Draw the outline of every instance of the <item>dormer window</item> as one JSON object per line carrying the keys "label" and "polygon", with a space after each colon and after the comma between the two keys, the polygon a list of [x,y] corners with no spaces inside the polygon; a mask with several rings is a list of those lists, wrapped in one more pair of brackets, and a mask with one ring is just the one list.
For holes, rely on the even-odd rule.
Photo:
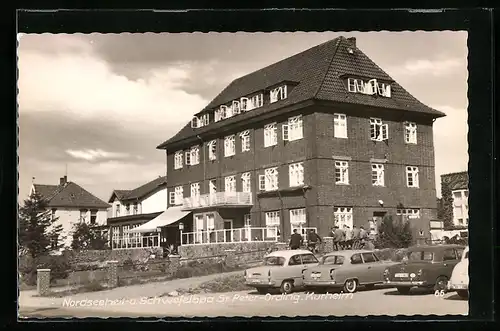
{"label": "dormer window", "polygon": [[285,85],[283,85],[270,91],[270,102],[273,103],[283,99],[286,99],[287,95],[287,86]]}
{"label": "dormer window", "polygon": [[194,116],[191,122],[191,127],[194,128],[199,128],[205,126],[209,124],[209,114],[204,114],[199,117],[195,116],[195,118]]}
{"label": "dormer window", "polygon": [[223,105],[216,109],[214,116],[214,121],[217,122],[231,116],[227,116],[228,110],[229,109],[227,106]]}
{"label": "dormer window", "polygon": [[263,106],[263,94],[261,93],[256,95],[255,95],[250,98],[250,108],[249,110],[261,107]]}
{"label": "dormer window", "polygon": [[246,111],[250,110],[250,99],[245,97],[242,97],[240,100],[240,107],[241,111]]}
{"label": "dormer window", "polygon": [[235,100],[235,101],[232,102],[232,113],[235,114],[240,114],[240,101]]}
{"label": "dormer window", "polygon": [[370,95],[377,95],[385,97],[391,97],[391,88],[390,84],[383,83],[379,82],[375,79],[364,81],[363,79],[349,78],[347,83],[348,87],[348,91],[354,93],[358,93]]}

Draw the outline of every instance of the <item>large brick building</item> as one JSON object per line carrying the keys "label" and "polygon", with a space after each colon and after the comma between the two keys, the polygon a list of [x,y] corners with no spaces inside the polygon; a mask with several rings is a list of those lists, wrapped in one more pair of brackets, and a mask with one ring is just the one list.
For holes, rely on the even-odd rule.
{"label": "large brick building", "polygon": [[[232,228],[277,226],[282,239],[288,238],[293,228],[315,227],[321,236],[326,236],[333,224],[370,227],[375,231],[377,222],[387,213],[408,215],[416,231],[429,232],[429,221],[436,217],[436,198],[432,123],[444,114],[419,102],[365,55],[357,46],[355,38],[339,37],[235,80],[231,83],[175,135],[157,147],[166,150],[169,206],[179,205],[193,213],[193,222],[184,225],[184,231]],[[271,229],[264,235],[272,236],[276,233]]]}

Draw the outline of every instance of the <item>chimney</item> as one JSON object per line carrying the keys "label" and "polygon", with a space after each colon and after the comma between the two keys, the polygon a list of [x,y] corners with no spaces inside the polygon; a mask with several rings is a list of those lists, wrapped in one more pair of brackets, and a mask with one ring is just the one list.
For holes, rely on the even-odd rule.
{"label": "chimney", "polygon": [[60,185],[63,185],[67,183],[67,176],[63,176],[65,177],[61,177],[60,180]]}
{"label": "chimney", "polygon": [[351,38],[347,38],[347,40],[351,45],[352,46],[355,48],[356,48],[356,38],[354,37],[349,37]]}

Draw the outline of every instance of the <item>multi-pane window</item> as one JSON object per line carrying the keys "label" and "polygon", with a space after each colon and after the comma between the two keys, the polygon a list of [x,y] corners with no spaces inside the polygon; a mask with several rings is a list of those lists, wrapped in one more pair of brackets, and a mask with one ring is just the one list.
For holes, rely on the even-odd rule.
{"label": "multi-pane window", "polygon": [[361,79],[352,78],[348,78],[348,90],[349,92],[366,94],[373,95],[377,94],[384,97],[391,97],[391,85],[389,84],[377,82],[377,79],[371,79],[365,82]]}
{"label": "multi-pane window", "polygon": [[304,138],[303,137],[303,120],[301,115],[297,115],[299,116],[295,116],[288,119],[288,124],[283,125],[282,137],[284,141],[292,141],[300,139]]}
{"label": "multi-pane window", "polygon": [[248,130],[246,130],[240,133],[241,143],[241,148],[242,152],[249,151],[250,149],[250,131]]}
{"label": "multi-pane window", "polygon": [[226,136],[224,139],[224,156],[227,157],[235,155],[235,135],[230,135],[232,136]]}
{"label": "multi-pane window", "polygon": [[396,214],[402,216],[406,217],[410,219],[415,218],[419,218],[420,216],[420,210],[415,208],[409,208],[404,209],[397,209],[397,210]]}
{"label": "multi-pane window", "polygon": [[266,228],[267,226],[266,232],[266,236],[269,237],[276,237],[278,228],[280,225],[280,212],[278,211],[273,211],[271,212],[266,212],[265,214]]}
{"label": "multi-pane window", "polygon": [[186,152],[186,164],[189,165],[196,165],[200,163],[200,151],[199,146],[192,146],[189,151]]}
{"label": "multi-pane window", "polygon": [[179,169],[183,167],[183,152],[181,151],[177,151],[174,155],[174,169]]}
{"label": "multi-pane window", "polygon": [[417,127],[416,123],[410,122],[405,122],[404,124],[404,128],[405,142],[409,144],[417,144]]}
{"label": "multi-pane window", "polygon": [[204,229],[204,220],[203,215],[198,214],[200,215],[195,215],[194,220],[195,218],[194,226],[195,224],[195,232],[196,230],[195,237],[195,242],[198,243],[202,243],[203,239],[203,232],[202,232]]}
{"label": "multi-pane window", "polygon": [[217,156],[217,140],[212,140],[207,144],[208,150],[209,160],[214,161],[212,160],[216,160]]}
{"label": "multi-pane window", "polygon": [[265,169],[265,174],[259,176],[259,189],[262,190],[268,191],[277,190],[278,188],[278,171],[277,167],[273,167],[275,168],[271,168]]}
{"label": "multi-pane window", "polygon": [[250,109],[258,108],[263,106],[263,94],[261,93],[256,95],[255,95],[250,98]]}
{"label": "multi-pane window", "polygon": [[277,144],[277,125],[276,123],[272,123],[264,126],[264,147],[266,147],[273,146]]}
{"label": "multi-pane window", "polygon": [[123,237],[122,237],[124,240],[125,247],[129,247],[128,246],[130,242],[130,234],[129,236],[130,226],[128,225],[124,226],[122,226]]}
{"label": "multi-pane window", "polygon": [[209,181],[209,194],[213,194],[217,193],[217,184],[216,179],[213,179]]}
{"label": "multi-pane window", "polygon": [[224,113],[225,113],[224,119],[226,119],[232,117],[234,115],[233,108],[232,106],[228,107],[229,106],[224,106],[225,108],[223,109],[225,109]]}
{"label": "multi-pane window", "polygon": [[388,124],[383,124],[382,120],[378,118],[370,118],[370,134],[371,140],[378,141],[383,141],[388,139]]}
{"label": "multi-pane window", "polygon": [[238,101],[236,100],[232,102],[232,110],[233,114],[240,114],[241,109],[240,106],[240,101]]}
{"label": "multi-pane window", "polygon": [[290,212],[290,223],[293,225],[305,224],[306,222],[306,212],[305,208],[299,208],[297,209],[291,209]]}
{"label": "multi-pane window", "polygon": [[334,215],[335,225],[342,229],[344,225],[345,225],[349,226],[352,230],[353,226],[353,211],[352,207],[335,207],[334,210]]}
{"label": "multi-pane window", "polygon": [[406,174],[407,186],[409,187],[413,187],[418,188],[419,186],[419,172],[418,167],[412,166],[407,166],[406,169]]}
{"label": "multi-pane window", "polygon": [[250,110],[251,106],[250,105],[250,99],[246,97],[242,97],[240,100],[240,107],[241,111],[246,111]]}
{"label": "multi-pane window", "polygon": [[228,107],[224,105],[222,105],[217,109],[215,110],[214,117],[214,121],[217,122],[226,118],[227,109]]}
{"label": "multi-pane window", "polygon": [[212,213],[208,214],[207,214],[206,218],[207,224],[207,230],[213,231],[214,229],[215,231],[215,215]]}
{"label": "multi-pane window", "polygon": [[245,173],[243,173],[241,177],[242,183],[242,191],[245,192],[251,192],[251,173],[249,172]]}
{"label": "multi-pane window", "polygon": [[225,177],[225,192],[236,192],[236,181],[235,176],[227,176],[229,177]]}
{"label": "multi-pane window", "polygon": [[288,86],[284,85],[271,90],[270,93],[270,103],[273,103],[283,99],[286,99],[287,95],[287,87]]}
{"label": "multi-pane window", "polygon": [[347,118],[345,114],[336,114],[338,113],[334,114],[334,137],[339,138],[347,138]]}
{"label": "multi-pane window", "polygon": [[198,117],[197,116],[193,117],[192,121],[191,122],[191,127],[194,128],[199,128],[205,126],[209,124],[209,114],[204,114]]}
{"label": "multi-pane window", "polygon": [[386,185],[383,183],[385,182],[384,177],[384,165],[382,164],[372,164],[372,185],[375,186],[382,186]]}
{"label": "multi-pane window", "polygon": [[97,212],[96,210],[92,210],[91,213],[90,220],[90,224],[95,224],[97,220]]}
{"label": "multi-pane window", "polygon": [[183,194],[183,188],[182,186],[178,186],[174,188],[174,191],[170,192],[169,197],[169,204],[172,205],[180,205],[182,204]]}
{"label": "multi-pane window", "polygon": [[112,237],[113,247],[118,247],[120,242],[120,230],[119,226],[113,226],[111,229],[112,233]]}
{"label": "multi-pane window", "polygon": [[245,214],[244,217],[244,226],[246,227],[250,227],[251,225],[251,214]]}
{"label": "multi-pane window", "polygon": [[199,197],[200,195],[200,184],[198,183],[192,183],[191,186],[191,197]]}
{"label": "multi-pane window", "polygon": [[303,163],[296,163],[294,164],[290,164],[289,169],[289,179],[290,185],[291,187],[304,185],[304,170]]}
{"label": "multi-pane window", "polygon": [[468,225],[468,190],[456,190],[452,192],[453,200],[453,220],[455,225]]}
{"label": "multi-pane window", "polygon": [[338,184],[349,184],[349,166],[347,161],[335,161],[335,183]]}

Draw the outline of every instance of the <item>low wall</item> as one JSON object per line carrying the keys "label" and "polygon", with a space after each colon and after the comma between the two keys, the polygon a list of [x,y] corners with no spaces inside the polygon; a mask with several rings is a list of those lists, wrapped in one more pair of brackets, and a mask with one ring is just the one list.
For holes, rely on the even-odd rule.
{"label": "low wall", "polygon": [[104,282],[107,277],[107,269],[100,269],[102,270],[88,271],[80,271],[70,272],[66,279],[59,279],[55,280],[55,284],[63,286],[64,285],[68,286],[75,285],[81,285],[90,283],[94,281],[100,282]]}
{"label": "low wall", "polygon": [[[245,242],[243,243],[225,243],[201,245],[182,245],[178,247],[178,251],[181,257],[189,259],[196,258],[208,257],[212,256],[225,255],[227,250],[233,250],[235,255],[240,255],[251,256],[250,252],[255,252],[255,254],[260,254],[255,251],[265,251],[268,249],[276,247],[280,243],[272,242]],[[248,253],[250,254],[243,254]]]}
{"label": "low wall", "polygon": [[143,260],[150,256],[152,251],[158,258],[163,256],[163,247],[155,247],[153,248],[141,248],[131,249],[109,250],[99,250],[77,251],[71,251],[73,250],[66,251],[62,254],[68,259],[68,261],[72,266],[80,264],[84,264],[114,260],[121,262],[126,260],[139,261]]}

